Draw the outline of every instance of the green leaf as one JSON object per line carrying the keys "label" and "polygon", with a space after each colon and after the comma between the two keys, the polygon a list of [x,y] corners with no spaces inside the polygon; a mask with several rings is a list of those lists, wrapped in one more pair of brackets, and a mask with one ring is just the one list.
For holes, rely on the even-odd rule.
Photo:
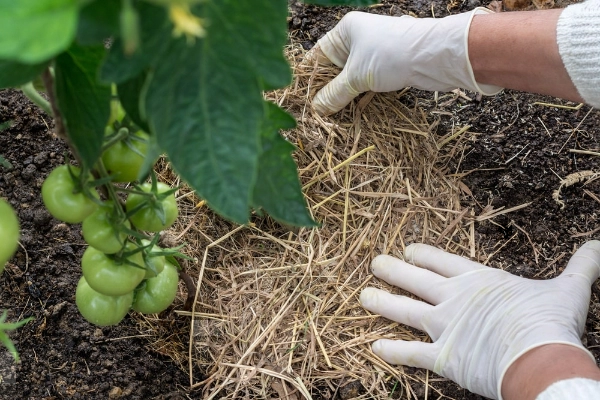
{"label": "green leaf", "polygon": [[5,310],[0,317],[0,343],[6,347],[14,358],[15,362],[19,362],[19,356],[17,351],[14,345],[6,333],[6,331],[16,330],[35,318],[31,317],[14,323],[6,323],[5,321],[7,317],[7,311]]}
{"label": "green leaf", "polygon": [[[241,52],[241,57],[254,69],[256,74],[263,80],[264,90],[271,90],[288,85],[292,78],[291,71],[283,52],[283,48],[287,40],[287,28],[286,24],[287,10],[287,1],[281,0],[271,0],[249,1],[229,0],[220,3],[231,3],[225,6],[223,11],[216,15],[210,15],[205,16],[207,23],[207,36],[211,34],[212,24],[240,24],[239,29],[234,25],[230,33],[233,37],[236,49]],[[228,10],[235,11],[235,20],[227,14]]]}
{"label": "green leaf", "polygon": [[93,167],[100,155],[106,125],[110,115],[110,108],[111,90],[110,85],[100,84],[96,78],[105,51],[104,46],[84,47],[74,44],[68,51],[58,56],[56,60],[55,71],[55,83],[58,105],[63,117],[69,139],[85,166],[89,168]]}
{"label": "green leaf", "polygon": [[145,3],[140,3],[138,10],[141,17],[140,24],[140,45],[136,52],[132,54],[126,54],[122,40],[118,38],[114,41],[106,58],[102,66],[100,74],[102,81],[109,83],[121,83],[133,78],[141,73],[154,61],[160,56],[165,47],[171,39],[172,26],[168,20],[165,8]]}
{"label": "green leaf", "polygon": [[11,170],[13,169],[13,165],[0,154],[0,167],[6,168],[7,170]]}
{"label": "green leaf", "polygon": [[146,132],[150,132],[145,116],[142,116],[141,111],[141,103],[142,93],[144,90],[147,80],[148,74],[145,70],[140,73],[137,76],[117,85],[117,92],[119,96],[119,99],[123,108],[134,123],[139,127]]}
{"label": "green leaf", "polygon": [[378,0],[304,0],[305,3],[309,4],[313,4],[327,6],[355,6],[359,7],[364,6],[368,6],[376,3]]}
{"label": "green leaf", "polygon": [[296,165],[291,154],[296,148],[279,134],[279,129],[290,129],[296,126],[294,118],[274,104],[266,101],[266,114],[262,137],[262,153],[260,157],[257,182],[254,191],[254,207],[261,207],[277,220],[289,225],[302,226],[317,226],[308,212],[299,179]]}
{"label": "green leaf", "polygon": [[121,0],[96,0],[91,2],[82,8],[79,17],[79,22],[77,32],[77,41],[81,44],[85,45],[98,44],[103,44],[106,39],[118,35],[119,29],[119,14],[121,7]]}
{"label": "green leaf", "polygon": [[24,64],[19,62],[0,60],[0,88],[16,87],[22,85],[31,81],[41,74],[41,73],[46,67],[48,63],[44,63],[33,65]]}
{"label": "green leaf", "polygon": [[264,113],[263,89],[289,83],[290,72],[282,50],[286,40],[286,28],[287,2],[283,0],[240,1],[236,0],[214,0],[195,7],[194,13],[205,20],[206,37],[191,43],[184,38],[171,39],[168,47],[158,59],[147,92],[146,111],[151,129],[156,135],[159,145],[165,149],[174,168],[216,212],[238,223],[247,223],[262,149],[260,144]]}
{"label": "green leaf", "polygon": [[29,64],[36,64],[46,61],[69,47],[75,36],[80,0],[0,0],[0,58],[17,61]]}

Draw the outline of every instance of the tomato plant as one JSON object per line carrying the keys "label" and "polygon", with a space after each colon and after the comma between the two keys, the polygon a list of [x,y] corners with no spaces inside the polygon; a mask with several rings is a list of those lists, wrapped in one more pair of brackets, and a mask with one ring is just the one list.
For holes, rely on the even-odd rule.
{"label": "tomato plant", "polygon": [[[162,154],[184,181],[220,215],[240,224],[247,223],[252,210],[264,210],[278,221],[295,226],[317,226],[307,209],[293,157],[294,146],[282,137],[278,131],[296,126],[293,118],[275,104],[264,100],[263,92],[290,84],[291,72],[282,50],[287,40],[288,0],[122,0],[37,0],[0,3],[0,88],[17,87],[55,119],[55,133],[68,143],[78,167],[61,166],[52,171],[42,186],[43,203],[54,217],[68,223],[83,223],[84,237],[92,244],[82,256],[83,277],[77,290],[77,305],[86,319],[101,326],[119,322],[130,305],[132,292],[151,270],[160,271],[161,258],[145,250],[140,240],[148,238],[146,232],[158,232],[172,225],[178,214],[173,194],[151,174],[152,182],[134,186],[114,184],[138,180]],[[374,0],[311,0],[307,2],[328,5],[369,5]],[[147,280],[145,292],[157,293],[161,276],[176,276],[166,266],[158,276]],[[39,95],[31,83],[41,77],[49,100]],[[15,251],[0,238],[2,261]],[[100,200],[114,204],[113,213],[99,208]],[[123,209],[120,191],[130,193]],[[8,240],[14,240],[13,229],[8,229]],[[146,301],[141,293],[138,308]]]}
{"label": "tomato plant", "polygon": [[86,320],[98,326],[108,326],[118,324],[125,316],[128,312],[132,304],[134,294],[131,292],[118,296],[111,296],[100,293],[96,291],[87,283],[86,278],[82,276],[78,283],[76,291],[76,304],[79,311]]}
{"label": "tomato plant", "polygon": [[70,223],[80,223],[88,216],[95,211],[98,206],[91,196],[98,197],[97,193],[93,188],[86,193],[78,180],[81,171],[78,167],[62,165],[55,168],[48,176],[45,180],[42,186],[42,196],[44,204],[52,216],[62,221]]}
{"label": "tomato plant", "polygon": [[90,246],[106,254],[113,254],[119,252],[125,244],[127,235],[122,228],[130,229],[130,225],[129,221],[120,216],[115,210],[114,202],[109,201],[100,206],[90,215],[83,220],[82,227],[82,231],[84,239]]}
{"label": "tomato plant", "polygon": [[18,246],[19,234],[19,222],[15,212],[8,202],[0,198],[0,274],[4,269],[5,263],[12,257]]}
{"label": "tomato plant", "polygon": [[[126,294],[133,291],[136,287],[145,277],[144,260],[140,251],[127,257],[111,257],[90,246],[85,251],[82,258],[82,270],[88,284],[96,291],[103,294],[111,296],[117,296]],[[135,246],[129,242],[125,250],[135,250]]]}
{"label": "tomato plant", "polygon": [[152,192],[152,183],[145,183],[139,187],[142,193],[133,193],[128,196],[126,206],[128,213],[131,213],[130,220],[135,227],[143,231],[156,232],[166,229],[174,223],[178,215],[178,210],[174,194],[165,195],[165,193],[171,191],[170,187],[164,183],[158,182],[156,192]]}
{"label": "tomato plant", "polygon": [[136,292],[134,302],[132,308],[137,311],[145,314],[162,312],[172,303],[176,296],[178,287],[178,280],[179,280],[177,268],[167,261],[162,272],[155,277],[146,280],[142,288]]}
{"label": "tomato plant", "polygon": [[[41,75],[52,104],[39,98],[33,99],[50,113],[58,109],[57,134],[67,139],[81,167],[93,169],[103,151],[105,126],[124,118],[123,110],[136,125],[150,134],[149,151],[154,157],[164,153],[181,177],[219,214],[237,223],[247,223],[252,209],[261,209],[288,225],[315,226],[306,205],[292,155],[294,147],[279,134],[279,130],[294,127],[294,119],[277,106],[264,100],[263,92],[289,85],[292,73],[282,50],[287,40],[288,1],[283,0],[232,1],[164,0],[38,0],[0,6],[0,87],[20,87]],[[374,0],[311,0],[307,2],[325,5],[371,5]],[[113,44],[108,49],[104,44],[109,37]]]}
{"label": "tomato plant", "polygon": [[122,139],[112,145],[102,153],[102,160],[106,169],[112,176],[114,182],[130,182],[136,180],[143,166],[148,149],[147,150],[149,136],[140,130],[132,134],[128,134]]}

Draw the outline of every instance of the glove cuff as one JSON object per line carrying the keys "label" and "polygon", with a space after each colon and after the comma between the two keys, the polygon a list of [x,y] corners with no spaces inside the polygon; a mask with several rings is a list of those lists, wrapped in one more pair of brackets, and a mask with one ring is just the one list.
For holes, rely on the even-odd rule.
{"label": "glove cuff", "polygon": [[472,84],[471,88],[467,87],[467,89],[473,90],[487,96],[492,96],[501,92],[504,88],[498,86],[486,84],[480,84],[476,81],[471,63],[469,57],[469,52],[468,41],[470,29],[471,24],[473,19],[476,15],[487,14],[493,14],[494,12],[486,8],[482,7],[478,7],[473,10],[470,13],[469,19],[466,28],[464,38],[464,44],[466,61],[469,78]]}
{"label": "glove cuff", "polygon": [[414,41],[410,52],[413,56],[411,63],[413,74],[409,81],[413,82],[413,86],[420,89],[429,90],[449,91],[459,88],[475,91],[487,96],[494,95],[504,89],[494,85],[480,84],[476,81],[469,57],[468,39],[472,20],[477,15],[494,13],[483,7],[479,7],[466,13],[457,14],[438,19],[429,18],[418,20],[421,27],[420,36]]}

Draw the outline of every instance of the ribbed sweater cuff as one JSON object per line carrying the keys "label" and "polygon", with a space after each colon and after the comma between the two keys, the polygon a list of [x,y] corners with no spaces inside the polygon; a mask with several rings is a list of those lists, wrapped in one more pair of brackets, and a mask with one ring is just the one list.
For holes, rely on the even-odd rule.
{"label": "ribbed sweater cuff", "polygon": [[566,69],[581,97],[589,104],[600,109],[600,0],[589,0],[582,3],[572,5],[563,10],[557,24],[557,39],[560,55]]}
{"label": "ribbed sweater cuff", "polygon": [[585,400],[590,399],[600,399],[600,382],[584,378],[573,378],[556,382],[551,385],[536,397],[536,400],[554,400],[577,399]]}

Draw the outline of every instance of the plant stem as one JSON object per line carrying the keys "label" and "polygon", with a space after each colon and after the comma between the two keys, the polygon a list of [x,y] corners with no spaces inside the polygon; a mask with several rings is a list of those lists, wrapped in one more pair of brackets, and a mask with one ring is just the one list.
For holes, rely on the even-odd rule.
{"label": "plant stem", "polygon": [[125,128],[121,128],[118,132],[102,145],[102,151],[104,151],[110,147],[114,144],[124,139],[128,136],[129,136],[129,131]]}
{"label": "plant stem", "polygon": [[53,116],[53,111],[51,106],[49,102],[41,96],[39,92],[35,88],[32,82],[28,83],[20,87],[21,91],[25,94],[26,97],[48,114],[49,116]]}
{"label": "plant stem", "polygon": [[[111,182],[106,183],[108,184],[102,185],[102,189],[107,198],[113,201],[117,210],[119,217],[126,219],[126,214],[124,210],[124,205],[120,199],[117,195],[116,188]],[[105,167],[101,159],[97,161],[96,169],[99,175],[103,178],[109,176],[108,172]]]}
{"label": "plant stem", "polygon": [[134,194],[151,197],[154,195],[152,192],[148,192],[137,190],[119,187],[116,187],[115,190],[119,192],[130,194]]}

